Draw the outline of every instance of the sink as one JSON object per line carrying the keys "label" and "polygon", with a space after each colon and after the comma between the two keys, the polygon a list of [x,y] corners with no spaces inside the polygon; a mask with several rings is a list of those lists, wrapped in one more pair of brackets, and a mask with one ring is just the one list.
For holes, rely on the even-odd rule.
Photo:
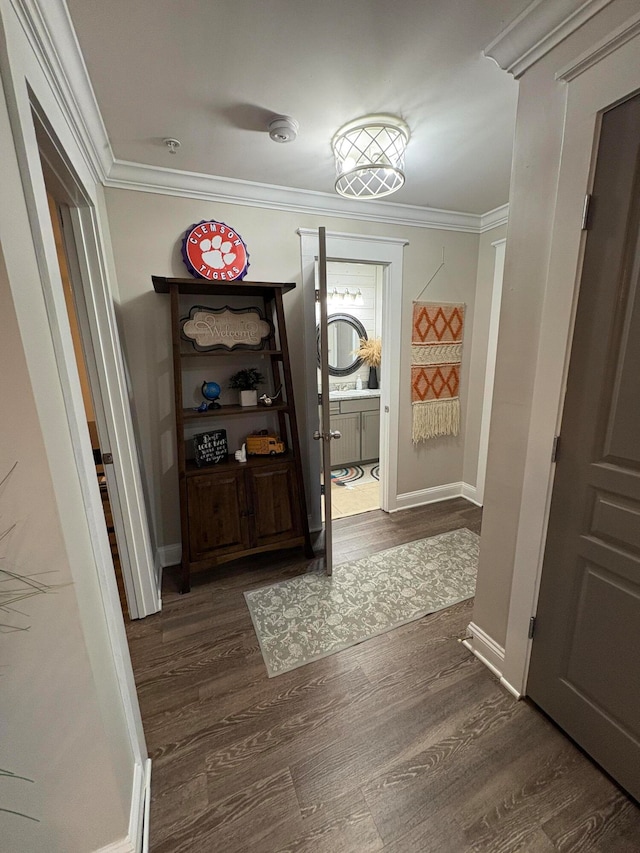
{"label": "sink", "polygon": [[380,397],[380,389],[362,389],[360,390],[352,389],[350,390],[334,390],[329,392],[329,399],[335,401],[364,398]]}

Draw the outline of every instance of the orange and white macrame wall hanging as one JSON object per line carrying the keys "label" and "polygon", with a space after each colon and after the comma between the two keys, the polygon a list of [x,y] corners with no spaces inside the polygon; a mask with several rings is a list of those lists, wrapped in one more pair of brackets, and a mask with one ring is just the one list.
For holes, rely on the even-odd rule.
{"label": "orange and white macrame wall hanging", "polygon": [[413,302],[411,375],[412,423],[412,439],[414,444],[437,436],[458,435],[460,427],[460,408],[459,393],[464,321],[464,304]]}

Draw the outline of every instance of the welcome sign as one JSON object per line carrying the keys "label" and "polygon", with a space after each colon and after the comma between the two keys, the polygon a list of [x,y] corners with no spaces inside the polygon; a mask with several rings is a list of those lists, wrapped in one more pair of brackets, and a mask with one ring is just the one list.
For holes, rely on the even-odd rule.
{"label": "welcome sign", "polygon": [[272,334],[272,324],[264,318],[259,308],[235,309],[227,306],[217,309],[200,306],[192,306],[189,316],[181,321],[181,332],[183,339],[190,341],[197,350],[204,351],[214,349],[263,349],[265,340]]}

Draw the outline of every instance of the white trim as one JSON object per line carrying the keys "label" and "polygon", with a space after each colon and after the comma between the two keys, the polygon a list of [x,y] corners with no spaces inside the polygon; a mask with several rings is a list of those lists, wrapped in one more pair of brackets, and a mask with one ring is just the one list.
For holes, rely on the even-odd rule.
{"label": "white trim", "polygon": [[485,213],[480,216],[480,233],[484,233],[500,226],[508,224],[509,207],[508,203]]}
{"label": "white trim", "polygon": [[482,506],[482,501],[478,496],[478,492],[477,487],[466,483],[462,482],[460,496],[473,503],[478,506]]}
{"label": "white trim", "polygon": [[478,626],[472,622],[468,624],[468,630],[471,636],[462,641],[464,646],[470,650],[483,664],[489,668],[491,672],[501,679],[505,656],[505,649],[501,646],[491,637]]}
{"label": "white trim", "polygon": [[[333,232],[326,232],[326,259],[373,263],[384,267],[382,337],[387,343],[381,368],[380,427],[381,508],[389,513],[396,508],[397,492],[397,472],[399,445],[399,383],[392,378],[400,375],[401,319],[403,276],[403,247],[408,244],[405,239],[378,237]],[[314,229],[300,228],[304,322],[307,431],[311,434],[317,421],[317,376],[315,298],[315,273],[318,250],[318,231]],[[308,485],[309,509],[314,529],[320,522],[320,463],[321,455],[319,443],[302,434],[300,438],[307,463],[306,480]]]}
{"label": "white trim", "polygon": [[553,216],[553,231],[541,320],[525,469],[514,560],[514,566],[506,637],[505,676],[520,692],[525,693],[531,645],[528,635],[528,621],[536,612],[540,576],[545,546],[554,470],[551,460],[553,438],[561,421],[564,396],[582,263],[584,236],[580,226],[585,192],[591,188],[601,112],[640,89],[640,66],[637,60],[640,38],[637,34],[635,42],[629,40],[567,85],[567,102],[557,194]]}
{"label": "white trim", "polygon": [[491,243],[495,250],[494,269],[485,369],[484,390],[482,404],[481,426],[478,451],[478,460],[476,482],[478,504],[483,505],[489,443],[490,427],[496,364],[500,313],[506,245],[506,238]]}
{"label": "white trim", "polygon": [[392,512],[417,507],[458,497],[463,497],[471,502],[479,505],[476,497],[476,490],[474,486],[463,482],[453,482],[450,483],[398,495],[395,508]]}
{"label": "white trim", "polygon": [[619,27],[556,73],[555,78],[562,81],[569,82],[579,76],[640,33],[640,13],[629,19]]}
{"label": "white trim", "polygon": [[135,850],[140,850],[142,846],[142,842],[145,813],[145,806],[147,795],[147,788],[149,781],[147,770],[147,760],[142,764],[136,762],[134,768],[134,772],[128,834],[128,840]]}
{"label": "white trim", "polygon": [[93,853],[138,853],[128,837],[119,840],[97,850]]}
{"label": "white trim", "polygon": [[462,645],[466,648],[485,666],[489,669],[491,673],[499,679],[501,685],[517,700],[522,699],[522,694],[508,681],[504,677],[502,673],[506,651],[494,640],[473,622],[468,624],[468,632],[472,635],[461,640]]}
{"label": "white trim", "polygon": [[104,180],[114,160],[108,137],[75,32],[65,3],[59,0],[10,0],[12,5],[50,87],[64,113],[70,129],[87,165],[91,170],[94,179],[99,182]]}
{"label": "white trim", "polygon": [[150,818],[151,812],[150,808],[151,798],[151,783],[152,761],[149,757],[145,763],[145,788],[143,820],[142,853],[149,853],[150,841]]}
{"label": "white trim", "polygon": [[334,194],[267,184],[123,161],[115,160],[104,183],[110,187],[216,202],[307,214],[321,214],[331,218],[355,219],[360,221],[473,233],[481,233],[482,215],[387,202],[383,200],[369,201],[349,200]]}
{"label": "white trim", "polygon": [[516,79],[585,23],[609,4],[613,0],[535,0],[483,50],[484,56],[492,59],[504,70],[513,74]]}
{"label": "white trim", "polygon": [[122,560],[123,576],[127,585],[127,598],[132,618],[142,618],[157,611],[159,588],[153,557],[144,495],[120,344],[104,258],[105,253],[96,211],[88,206],[70,210],[84,298],[88,317],[103,412],[106,420],[107,436],[101,436],[102,452],[113,452],[114,464],[106,468],[107,480],[111,494],[117,493],[119,513],[114,512],[114,522],[117,526],[118,546],[125,551],[126,561]]}

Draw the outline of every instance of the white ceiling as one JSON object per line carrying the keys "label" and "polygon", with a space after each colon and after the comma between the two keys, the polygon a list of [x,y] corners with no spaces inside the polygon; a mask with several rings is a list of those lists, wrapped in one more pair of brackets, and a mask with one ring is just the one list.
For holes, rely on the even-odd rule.
{"label": "white ceiling", "polygon": [[[219,0],[92,0],[68,0],[68,6],[116,159],[266,184],[332,193],[335,176],[330,141],[339,125],[370,112],[396,113],[410,125],[412,135],[406,155],[406,185],[390,198],[397,203],[482,214],[507,202],[518,83],[481,54],[482,49],[529,4],[531,0]],[[292,115],[301,123],[297,141],[287,144],[272,143],[265,128],[275,113]],[[183,143],[177,155],[171,155],[161,141],[171,135]]]}

